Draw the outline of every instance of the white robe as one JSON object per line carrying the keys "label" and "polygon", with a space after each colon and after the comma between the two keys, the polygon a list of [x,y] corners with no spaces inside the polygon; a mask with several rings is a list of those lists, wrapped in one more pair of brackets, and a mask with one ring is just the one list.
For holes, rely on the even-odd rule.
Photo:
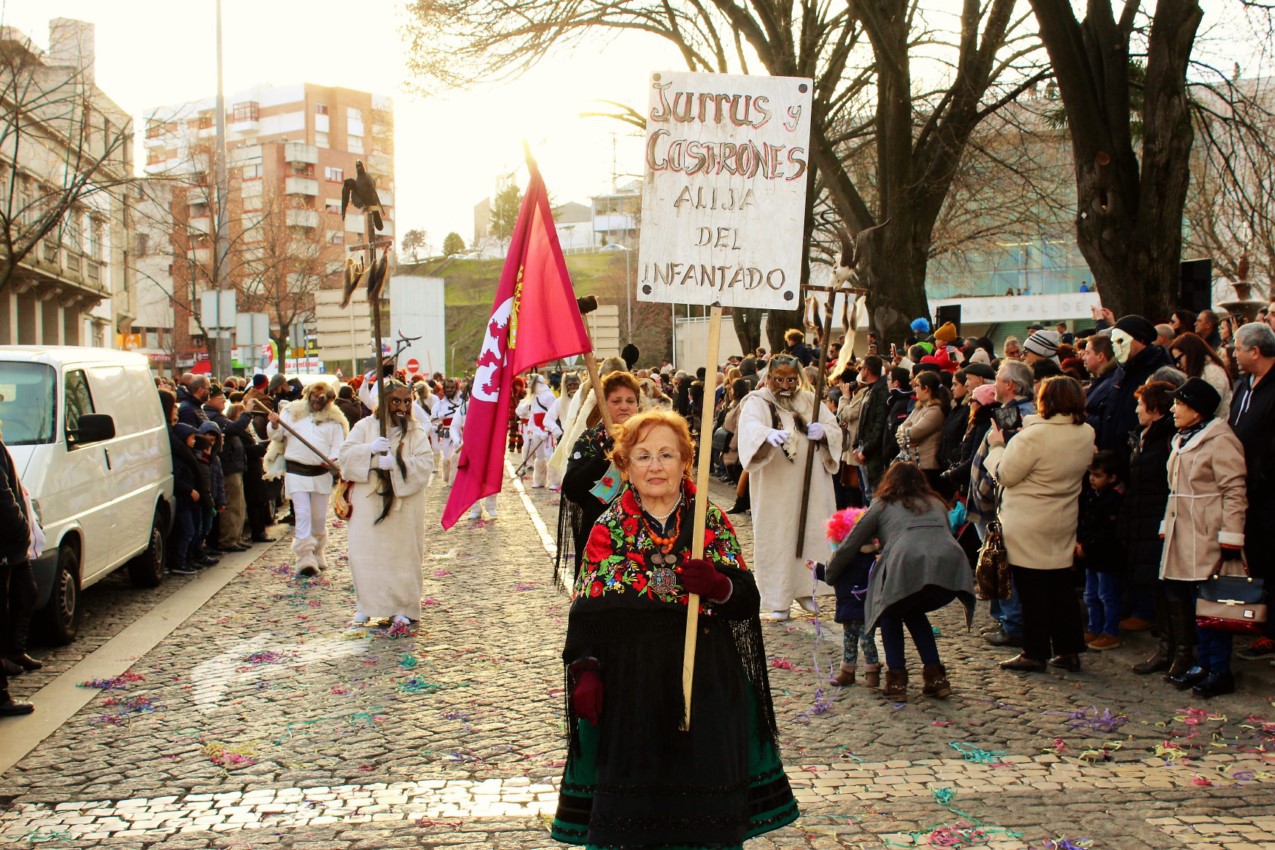
{"label": "white robe", "polygon": [[[812,443],[803,433],[797,433],[792,413],[777,405],[781,429],[793,430],[790,443],[797,453],[790,462],[781,448],[770,446],[765,439],[772,427],[771,409],[766,402],[775,400],[769,389],[763,388],[750,393],[742,402],[737,432],[740,461],[749,474],[749,487],[754,533],[753,567],[761,596],[761,611],[788,611],[793,600],[811,596],[813,586],[818,595],[833,593],[828,584],[815,583],[805,561],[827,562],[830,547],[825,537],[826,520],[836,511],[832,475],[838,472],[843,438],[834,414],[823,405],[819,405],[819,421],[824,427],[825,439],[819,443],[812,472],[802,554],[796,555],[797,531],[806,456]],[[814,394],[803,391],[798,393],[794,404],[809,423]]]}
{"label": "white robe", "polygon": [[[284,459],[313,466],[321,465],[326,461],[335,460],[337,451],[346,435],[346,420],[335,405],[329,405],[317,414],[310,412],[306,399],[287,403],[279,415],[281,420],[300,436],[322,452],[323,458],[319,456],[299,440],[292,438],[290,432],[278,425],[272,424],[267,427],[267,434],[272,441],[282,445]],[[284,477],[286,494],[309,492],[330,494],[334,485],[331,475],[307,476],[288,473]]]}
{"label": "white robe", "polygon": [[[396,463],[389,473],[396,498],[389,513],[381,523],[375,524],[383,509],[383,498],[377,491],[380,476],[372,471],[376,467],[369,446],[379,433],[376,417],[371,416],[360,419],[340,448],[339,459],[343,479],[355,483],[349,494],[353,512],[348,524],[349,564],[357,596],[359,612],[373,619],[402,615],[412,620],[421,619],[422,562],[425,544],[425,491],[432,477],[434,458],[427,431],[414,422],[409,425],[402,457],[407,472],[405,476]],[[403,436],[401,429],[390,427],[391,455],[396,453]]]}

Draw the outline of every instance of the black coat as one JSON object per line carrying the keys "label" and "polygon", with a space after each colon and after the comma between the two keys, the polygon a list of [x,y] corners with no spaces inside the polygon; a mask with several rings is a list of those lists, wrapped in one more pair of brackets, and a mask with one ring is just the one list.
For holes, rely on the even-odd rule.
{"label": "black coat", "polygon": [[1129,564],[1128,574],[1135,586],[1148,587],[1157,580],[1163,544],[1159,532],[1169,495],[1167,464],[1171,449],[1170,441],[1176,431],[1171,415],[1165,415],[1154,423],[1138,440],[1138,446],[1130,457],[1125,485],[1126,491],[1117,526]]}
{"label": "black coat", "polygon": [[970,406],[966,400],[962,400],[948,415],[942,426],[942,437],[938,459],[940,469],[947,470],[956,462],[969,420]]}
{"label": "black coat", "polygon": [[1137,419],[1135,391],[1144,384],[1158,368],[1174,365],[1167,353],[1156,345],[1149,345],[1137,355],[1128,359],[1111,380],[1111,390],[1102,412],[1100,427],[1096,429],[1096,444],[1099,449],[1116,451],[1123,460],[1127,460],[1130,453],[1128,435],[1139,428]]}
{"label": "black coat", "polygon": [[886,466],[900,453],[900,447],[897,442],[897,433],[899,428],[907,419],[914,400],[912,396],[908,390],[898,389],[889,392],[884,429],[882,436],[882,459]]}
{"label": "black coat", "polygon": [[1126,572],[1127,564],[1119,545],[1118,523],[1123,497],[1113,485],[1101,491],[1095,491],[1086,483],[1081,494],[1077,541],[1083,548],[1085,555],[1079,562],[1079,566],[1101,572],[1116,573]]}
{"label": "black coat", "polygon": [[15,465],[6,447],[0,441],[0,564],[16,564],[27,560],[27,554],[30,544],[30,528],[28,522],[25,503]]}
{"label": "black coat", "polygon": [[204,412],[210,420],[220,427],[223,434],[223,446],[219,456],[221,463],[223,474],[228,475],[244,472],[246,467],[247,444],[254,441],[246,433],[252,423],[252,415],[246,411],[236,420],[231,420],[222,413],[211,407],[205,407]]}
{"label": "black coat", "polygon": [[973,422],[966,427],[959,445],[950,465],[942,476],[949,481],[955,493],[965,494],[970,480],[972,461],[991,425],[993,410],[999,407],[999,403],[994,402],[989,405],[980,407],[974,417]]}
{"label": "black coat", "polygon": [[869,479],[874,485],[881,480],[885,466],[882,435],[885,425],[889,389],[885,378],[880,378],[864,391],[867,395],[860,409],[859,417],[858,446],[864,455],[866,468]]}

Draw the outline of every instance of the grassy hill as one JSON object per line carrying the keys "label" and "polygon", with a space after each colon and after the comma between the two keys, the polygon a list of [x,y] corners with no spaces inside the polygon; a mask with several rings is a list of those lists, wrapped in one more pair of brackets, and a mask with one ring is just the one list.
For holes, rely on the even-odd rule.
{"label": "grassy hill", "polygon": [[[447,375],[471,372],[484,336],[503,266],[504,260],[446,259],[399,264],[398,274],[445,278],[446,327],[448,355]],[[595,295],[600,304],[616,304],[624,317],[624,295],[625,259],[622,252],[601,252],[566,256],[566,262],[576,296]],[[669,311],[666,305],[638,304],[635,299],[633,306],[634,341],[643,353],[641,365],[650,365],[668,356],[671,338]],[[637,269],[631,267],[630,272],[636,276]]]}

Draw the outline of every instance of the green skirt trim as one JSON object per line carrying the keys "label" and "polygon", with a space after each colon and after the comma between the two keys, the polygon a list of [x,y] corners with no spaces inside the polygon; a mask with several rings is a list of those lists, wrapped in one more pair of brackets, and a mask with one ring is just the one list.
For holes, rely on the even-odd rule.
{"label": "green skirt trim", "polygon": [[[800,814],[776,747],[772,742],[758,733],[755,705],[750,713],[751,737],[748,758],[749,785],[748,790],[749,821],[745,839],[750,839],[793,823]],[[581,719],[579,731],[579,752],[570,754],[564,774],[557,811],[551,827],[551,837],[559,842],[586,847],[590,850],[606,850],[601,846],[588,844],[589,817],[591,812],[593,788],[596,781],[595,762],[599,735],[597,728]],[[661,844],[659,850],[705,850],[705,846]],[[734,850],[743,844],[730,845],[712,845],[712,850]]]}

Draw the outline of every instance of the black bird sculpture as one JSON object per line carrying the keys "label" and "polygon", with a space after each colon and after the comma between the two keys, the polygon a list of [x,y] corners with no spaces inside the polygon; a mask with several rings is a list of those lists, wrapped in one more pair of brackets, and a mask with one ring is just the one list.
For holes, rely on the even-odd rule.
{"label": "black bird sculpture", "polygon": [[344,219],[348,205],[352,203],[357,209],[370,210],[375,231],[382,231],[384,227],[380,209],[380,203],[373,179],[366,171],[362,161],[356,161],[356,177],[343,180],[341,208],[342,221]]}

